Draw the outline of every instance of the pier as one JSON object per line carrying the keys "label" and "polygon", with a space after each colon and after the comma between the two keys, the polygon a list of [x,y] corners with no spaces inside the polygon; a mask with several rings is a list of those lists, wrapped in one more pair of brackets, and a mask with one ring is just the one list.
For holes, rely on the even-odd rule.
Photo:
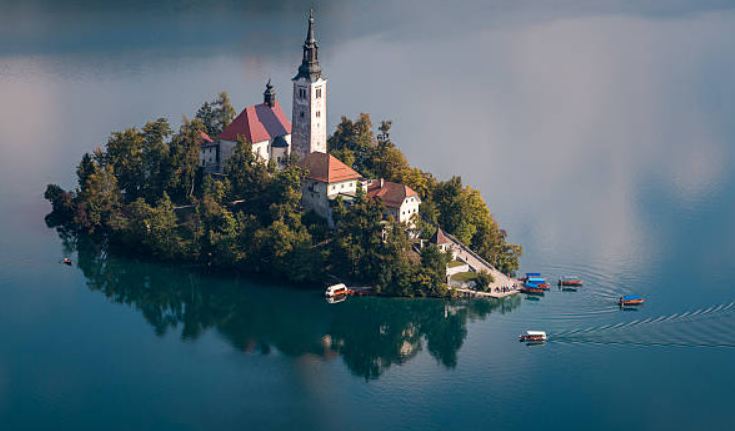
{"label": "pier", "polygon": [[451,289],[458,294],[463,297],[472,298],[490,298],[499,299],[514,295],[520,292],[515,288],[505,292],[501,291],[493,291],[487,292],[481,291],[465,288],[458,288],[452,287]]}

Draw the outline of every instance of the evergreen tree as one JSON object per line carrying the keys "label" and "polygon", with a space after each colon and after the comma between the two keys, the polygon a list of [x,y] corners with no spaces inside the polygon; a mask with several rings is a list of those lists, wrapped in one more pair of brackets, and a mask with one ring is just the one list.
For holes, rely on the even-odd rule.
{"label": "evergreen tree", "polygon": [[138,129],[130,128],[120,132],[113,133],[107,143],[106,160],[107,164],[113,167],[118,184],[123,195],[128,203],[141,196],[145,182],[145,168],[143,160],[143,150],[145,145],[145,141]]}
{"label": "evergreen tree", "polygon": [[102,166],[96,165],[94,171],[87,179],[79,195],[81,203],[77,207],[76,219],[78,224],[90,233],[102,231],[107,228],[110,220],[114,217],[118,215],[122,201],[116,177],[114,174],[112,166]]}
{"label": "evergreen tree", "polygon": [[219,93],[217,99],[212,103],[213,115],[213,120],[212,124],[213,128],[212,132],[209,136],[217,136],[232,122],[236,115],[236,112],[230,101],[228,94],[224,91]]}
{"label": "evergreen tree", "polygon": [[145,180],[144,189],[144,196],[148,202],[154,202],[165,193],[169,178],[172,168],[170,158],[170,149],[167,141],[173,132],[167,120],[162,117],[156,120],[149,122],[144,126],[142,134],[145,144],[143,150],[143,159]]}
{"label": "evergreen tree", "polygon": [[248,207],[248,212],[256,215],[266,225],[269,220],[269,205],[267,193],[271,179],[267,166],[253,154],[251,144],[240,139],[236,145],[231,156],[225,164],[224,172],[231,184],[229,200],[244,200],[244,206]]}
{"label": "evergreen tree", "polygon": [[166,190],[174,202],[182,204],[191,202],[194,195],[199,172],[199,133],[204,127],[201,121],[196,119],[190,121],[185,118],[183,123],[178,132],[172,138],[169,145],[169,162],[168,175],[166,179]]}
{"label": "evergreen tree", "polygon": [[94,165],[94,161],[92,157],[89,153],[85,153],[77,169],[78,186],[80,190],[84,185],[91,174],[94,173],[95,166]]}

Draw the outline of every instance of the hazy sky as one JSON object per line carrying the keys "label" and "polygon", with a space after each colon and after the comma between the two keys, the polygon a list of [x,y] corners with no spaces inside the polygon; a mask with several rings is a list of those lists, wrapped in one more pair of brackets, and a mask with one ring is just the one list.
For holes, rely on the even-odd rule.
{"label": "hazy sky", "polygon": [[[642,263],[657,239],[657,224],[640,211],[640,201],[653,193],[672,205],[685,208],[714,197],[727,178],[735,130],[735,12],[731,1],[475,1],[456,4],[438,1],[365,2],[317,1],[317,32],[325,74],[330,79],[329,120],[332,128],[341,116],[370,111],[376,120],[394,119],[394,138],[413,163],[444,178],[456,173],[481,191],[513,238],[522,238],[528,250],[551,248],[566,241],[577,241],[582,251],[625,265]],[[222,89],[229,91],[237,107],[259,102],[265,80],[272,77],[282,102],[290,110],[290,80],[299,61],[307,8],[300,2],[162,2],[124,1],[99,6],[98,2],[5,1],[0,19],[0,91],[7,103],[0,117],[0,179],[15,181],[33,163],[35,175],[22,187],[0,192],[23,194],[71,176],[79,155],[103,143],[111,130],[142,124],[145,120],[165,115],[175,122]]]}

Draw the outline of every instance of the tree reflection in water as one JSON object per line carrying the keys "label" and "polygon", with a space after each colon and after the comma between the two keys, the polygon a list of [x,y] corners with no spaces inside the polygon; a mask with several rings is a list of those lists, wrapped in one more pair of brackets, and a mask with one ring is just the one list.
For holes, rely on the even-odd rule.
{"label": "tree reflection in water", "polygon": [[223,277],[204,275],[193,269],[140,262],[107,255],[102,249],[86,244],[73,244],[73,238],[65,237],[65,247],[77,248],[79,265],[91,290],[101,292],[111,301],[127,305],[139,311],[159,336],[179,328],[182,339],[197,339],[205,330],[214,329],[234,347],[249,352],[270,353],[273,348],[288,356],[314,355],[327,359],[341,356],[351,372],[366,379],[377,379],[390,365],[406,363],[425,347],[428,353],[448,369],[457,365],[457,354],[467,334],[466,324],[470,319],[483,318],[492,312],[508,312],[519,306],[520,299],[456,301],[426,299],[374,298],[370,297],[352,298],[340,304],[327,304],[319,291],[273,285],[263,281],[239,280],[231,276]]}

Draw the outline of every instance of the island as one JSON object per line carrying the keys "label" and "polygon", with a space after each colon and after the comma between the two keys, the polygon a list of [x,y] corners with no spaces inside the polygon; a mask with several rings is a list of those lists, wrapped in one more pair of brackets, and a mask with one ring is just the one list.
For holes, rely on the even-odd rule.
{"label": "island", "polygon": [[302,60],[293,82],[293,99],[291,120],[284,113],[269,79],[261,103],[246,107],[238,115],[225,91],[200,107],[192,119],[185,118],[176,131],[164,117],[147,122],[144,126],[112,133],[105,145],[83,156],[76,170],[77,186],[68,191],[55,184],[48,185],[44,195],[53,207],[45,222],[67,238],[90,242],[107,252],[125,254],[145,259],[193,264],[209,271],[228,271],[264,274],[298,284],[318,285],[339,281],[371,287],[379,296],[451,296],[469,286],[477,292],[510,289],[521,253],[521,246],[508,242],[506,232],[499,227],[478,190],[463,184],[459,175],[443,181],[410,164],[391,138],[392,121],[381,121],[376,131],[368,113],[353,119],[342,117],[334,132],[327,138],[327,80],[320,65],[313,13],[310,13]]}

